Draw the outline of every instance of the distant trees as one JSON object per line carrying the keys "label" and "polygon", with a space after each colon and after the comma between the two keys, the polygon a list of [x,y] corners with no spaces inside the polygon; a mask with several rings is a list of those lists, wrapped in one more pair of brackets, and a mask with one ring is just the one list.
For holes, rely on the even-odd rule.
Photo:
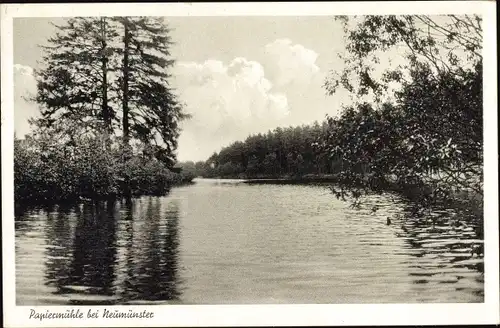
{"label": "distant trees", "polygon": [[242,142],[238,141],[222,149],[219,153],[215,153],[205,162],[199,162],[195,164],[197,174],[206,177],[248,178],[257,177],[298,177],[308,174],[324,174],[331,173],[331,162],[317,153],[314,142],[321,137],[327,126],[316,123],[309,126],[304,126],[284,128],[278,128],[265,134],[252,135]]}
{"label": "distant trees", "polygon": [[94,18],[71,18],[64,26],[58,26],[58,33],[49,42],[44,59],[45,66],[37,73],[37,94],[35,99],[41,106],[41,116],[36,125],[47,128],[56,124],[66,127],[67,134],[74,137],[90,134],[94,135],[105,134],[107,140],[111,134],[123,136],[123,144],[128,145],[130,140],[148,145],[155,156],[169,166],[175,164],[175,152],[180,129],[179,122],[188,117],[183,111],[181,105],[168,82],[169,74],[168,70],[173,64],[169,50],[171,42],[167,28],[161,18],[151,17],[98,17]]}

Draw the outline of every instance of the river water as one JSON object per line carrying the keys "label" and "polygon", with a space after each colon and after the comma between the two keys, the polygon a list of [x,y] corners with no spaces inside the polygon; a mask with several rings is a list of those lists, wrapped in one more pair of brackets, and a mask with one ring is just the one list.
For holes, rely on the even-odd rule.
{"label": "river water", "polygon": [[[483,255],[471,254],[471,249],[482,243],[482,229],[464,219],[462,225],[454,224],[458,214],[451,210],[438,210],[418,218],[404,218],[406,204],[395,196],[385,195],[368,197],[359,209],[352,209],[348,203],[337,200],[324,185],[250,185],[240,181],[199,179],[192,185],[175,188],[165,197],[140,197],[129,202],[87,203],[70,206],[56,206],[18,211],[16,215],[16,299],[18,305],[114,304],[215,304],[302,303],[361,303],[484,302]],[[379,208],[375,213],[370,209],[376,204]],[[387,216],[392,217],[392,223],[387,226]]]}

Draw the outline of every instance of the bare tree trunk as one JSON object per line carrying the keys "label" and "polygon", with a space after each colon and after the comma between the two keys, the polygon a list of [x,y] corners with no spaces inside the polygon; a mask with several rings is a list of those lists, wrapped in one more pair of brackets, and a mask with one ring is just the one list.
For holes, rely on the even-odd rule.
{"label": "bare tree trunk", "polygon": [[[122,87],[122,115],[123,141],[124,161],[128,161],[130,157],[129,150],[129,81],[129,61],[130,39],[130,34],[128,22],[128,18],[124,18],[122,22],[124,29],[124,36],[123,61],[122,72],[123,76]],[[131,198],[130,180],[127,176],[124,182],[124,194],[127,200]]]}
{"label": "bare tree trunk", "polygon": [[111,121],[108,103],[108,86],[107,75],[108,69],[107,46],[106,23],[105,18],[101,18],[101,58],[102,80],[102,102],[101,107],[104,125],[104,135],[106,147],[109,148],[109,138],[111,125]]}
{"label": "bare tree trunk", "polygon": [[129,53],[130,33],[128,23],[129,22],[125,19],[123,23],[124,25],[124,47],[123,68],[122,66],[123,74],[123,80],[122,91],[123,97],[122,102],[123,118],[122,116],[123,134],[123,138],[124,146],[128,146],[129,142],[129,109],[128,105],[129,97]]}

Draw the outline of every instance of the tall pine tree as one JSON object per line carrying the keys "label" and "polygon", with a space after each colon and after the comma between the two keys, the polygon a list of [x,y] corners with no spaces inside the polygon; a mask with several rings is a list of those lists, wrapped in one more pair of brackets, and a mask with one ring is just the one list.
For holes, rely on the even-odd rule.
{"label": "tall pine tree", "polygon": [[169,84],[170,75],[168,71],[174,63],[170,56],[170,47],[172,43],[169,34],[169,30],[161,17],[120,17],[116,19],[122,26],[122,46],[118,48],[123,60],[119,78],[122,106],[122,129],[124,142],[128,144],[130,139],[136,139],[149,146],[152,155],[171,166],[175,163],[175,152],[180,129],[179,122],[189,116],[183,113],[181,105]]}
{"label": "tall pine tree", "polygon": [[66,133],[71,135],[88,133],[109,135],[113,129],[113,123],[116,117],[116,108],[112,105],[117,99],[110,92],[110,69],[114,64],[114,51],[111,45],[112,40],[118,36],[109,19],[102,17],[89,18],[72,18],[68,20],[67,24],[59,26],[56,35],[48,40],[49,45],[43,47],[46,53],[43,59],[44,67],[37,74],[37,94],[35,98],[36,102],[40,104],[41,116],[37,123],[41,127],[52,127],[56,122],[59,127],[65,127]]}
{"label": "tall pine tree", "polygon": [[123,135],[124,145],[129,146],[131,141],[135,140],[150,150],[149,154],[171,166],[175,163],[175,152],[180,131],[180,121],[188,117],[183,111],[182,106],[169,83],[169,70],[175,62],[170,57],[171,40],[169,30],[161,17],[117,17],[111,18],[97,17],[95,18],[71,18],[64,26],[57,26],[58,30],[55,37],[49,39],[49,46],[43,48],[48,52],[44,58],[46,65],[38,74],[38,90],[36,101],[41,105],[42,117],[38,122],[39,126],[48,127],[55,125],[67,127],[67,134],[90,132],[96,134],[102,133],[107,136],[111,133]]}

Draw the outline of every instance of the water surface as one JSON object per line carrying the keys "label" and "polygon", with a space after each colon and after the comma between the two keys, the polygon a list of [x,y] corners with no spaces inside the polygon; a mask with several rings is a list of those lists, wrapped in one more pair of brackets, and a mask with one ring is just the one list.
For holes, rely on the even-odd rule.
{"label": "water surface", "polygon": [[[348,204],[335,199],[325,185],[249,185],[237,180],[201,180],[192,185],[176,188],[165,197],[141,197],[128,202],[86,203],[70,206],[57,206],[19,211],[16,215],[16,297],[18,305],[115,304],[200,304],[311,303],[404,303],[427,302],[484,302],[483,257],[471,253],[472,248],[482,244],[482,229],[449,209],[438,210],[418,218],[404,219],[406,204],[396,197],[387,195],[369,197],[360,209],[351,209]],[[386,225],[386,216],[392,217],[392,225]],[[380,209],[374,213],[370,209],[376,204]],[[455,225],[457,218],[464,224]]]}

